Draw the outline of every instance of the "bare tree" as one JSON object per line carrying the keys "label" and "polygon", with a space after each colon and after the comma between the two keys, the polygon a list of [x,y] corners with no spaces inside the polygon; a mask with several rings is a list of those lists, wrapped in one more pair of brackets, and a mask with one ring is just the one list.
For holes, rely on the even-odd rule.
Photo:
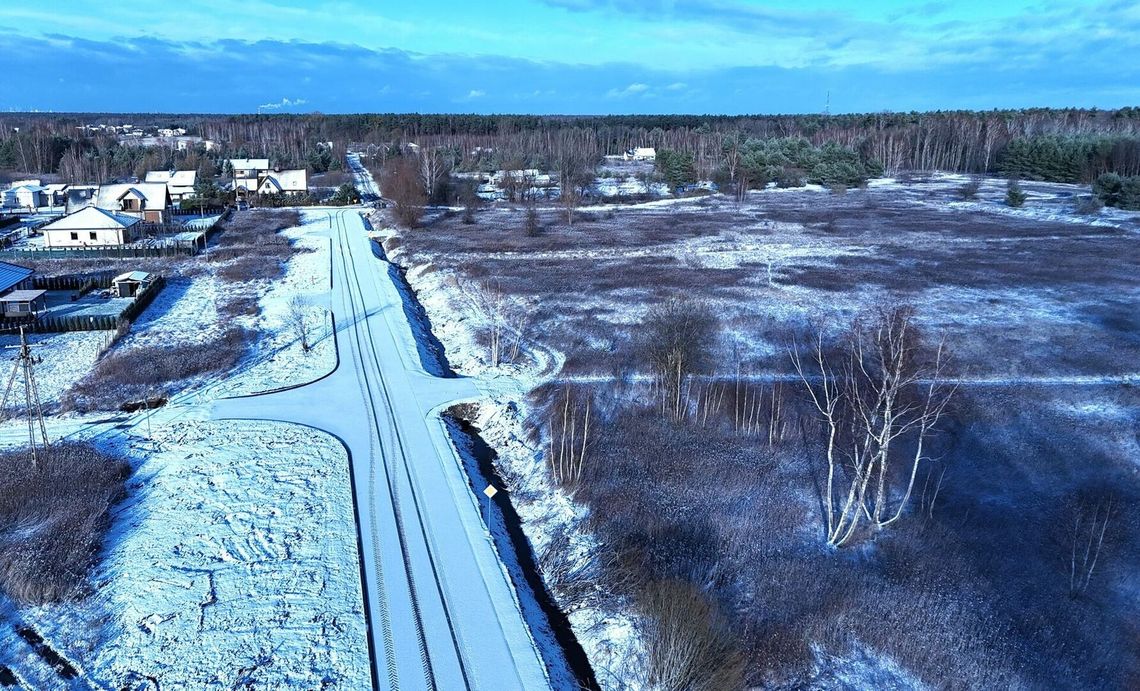
{"label": "bare tree", "polygon": [[418,164],[418,172],[423,189],[428,201],[434,203],[440,202],[448,180],[452,167],[446,151],[437,148],[435,149],[420,149],[417,154]]}
{"label": "bare tree", "polygon": [[578,488],[585,468],[590,439],[591,409],[591,401],[588,396],[583,405],[571,400],[571,392],[566,390],[560,409],[551,412],[548,427],[550,434],[548,459],[553,479],[558,486],[563,487],[572,497]]}
{"label": "bare tree", "polygon": [[382,191],[384,196],[392,200],[395,206],[394,212],[397,222],[409,228],[416,227],[419,223],[428,199],[421,180],[416,162],[406,157],[400,157],[386,162],[382,178]]}
{"label": "bare tree", "polygon": [[286,318],[286,326],[300,344],[303,352],[308,353],[311,349],[310,336],[314,326],[313,320],[308,307],[299,296],[295,296],[289,300]]}
{"label": "bare tree", "polygon": [[[923,363],[922,344],[909,307],[887,310],[870,323],[857,320],[839,350],[840,364],[834,366],[825,351],[823,332],[818,333],[813,346],[802,351],[794,346],[791,353],[792,363],[825,426],[827,475],[824,497],[827,544],[836,547],[847,545],[859,534],[858,529],[864,519],[877,531],[901,519],[912,495],[920,466],[930,459],[926,456],[929,437],[943,416],[955,388],[945,378],[946,353],[944,343],[937,345],[930,364]],[[892,487],[901,479],[901,487]]]}
{"label": "bare tree", "polygon": [[1080,496],[1073,499],[1070,503],[1067,539],[1069,543],[1069,597],[1075,598],[1087,592],[1093,575],[1101,557],[1109,524],[1113,520],[1116,506],[1113,497],[1103,495],[1097,496]]}
{"label": "bare tree", "polygon": [[681,298],[671,298],[652,308],[642,324],[643,349],[660,397],[662,411],[677,419],[684,417],[685,409],[684,381],[691,375],[706,370],[711,364],[711,352],[718,334],[718,320],[707,303]]}
{"label": "bare tree", "polygon": [[576,153],[564,152],[559,160],[559,190],[561,202],[566,211],[568,225],[573,226],[574,213],[583,198],[585,189],[594,182],[594,169],[586,157]]}
{"label": "bare tree", "polygon": [[505,362],[513,362],[517,360],[520,353],[532,310],[526,304],[515,304],[503,290],[501,285],[496,279],[486,281],[471,281],[462,286],[463,293],[487,324],[488,353],[491,366],[496,367]]}

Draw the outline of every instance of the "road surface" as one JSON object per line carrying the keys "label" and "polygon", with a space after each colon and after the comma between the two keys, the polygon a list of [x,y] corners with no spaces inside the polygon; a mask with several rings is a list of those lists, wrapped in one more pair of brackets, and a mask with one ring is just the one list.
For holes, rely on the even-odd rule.
{"label": "road surface", "polygon": [[215,419],[273,420],[301,424],[329,432],[342,440],[351,455],[376,687],[398,689],[539,689],[549,687],[545,668],[520,611],[513,588],[486,533],[476,498],[452,449],[438,411],[453,401],[482,398],[484,388],[473,379],[431,377],[422,366],[399,293],[388,274],[388,264],[375,257],[360,214],[355,209],[328,212],[334,252],[332,308],[337,326],[338,367],[330,376],[308,385],[278,393],[215,401],[211,412]]}

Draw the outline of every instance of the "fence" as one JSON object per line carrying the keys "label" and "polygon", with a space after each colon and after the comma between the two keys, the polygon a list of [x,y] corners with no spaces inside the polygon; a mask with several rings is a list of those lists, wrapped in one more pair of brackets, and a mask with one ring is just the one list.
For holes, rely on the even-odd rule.
{"label": "fence", "polygon": [[116,273],[109,270],[80,274],[73,274],[58,276],[47,276],[33,275],[32,280],[33,288],[54,291],[71,290],[80,291],[88,288],[89,284],[93,284],[93,288],[98,289],[109,288]]}
{"label": "fence", "polygon": [[50,333],[80,331],[117,330],[123,321],[132,322],[151,304],[157,295],[166,285],[165,279],[158,275],[147,288],[139,292],[131,303],[117,315],[80,315],[31,317],[24,319],[4,319],[4,328],[0,328],[0,333],[17,333],[21,326],[28,333]]}

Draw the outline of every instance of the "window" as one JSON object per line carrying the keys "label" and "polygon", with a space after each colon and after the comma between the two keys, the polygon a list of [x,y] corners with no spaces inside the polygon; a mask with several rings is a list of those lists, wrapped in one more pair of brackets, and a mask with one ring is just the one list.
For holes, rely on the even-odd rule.
{"label": "window", "polygon": [[90,240],[97,240],[98,238],[97,232],[93,231],[91,231],[90,233],[89,231],[89,236]]}
{"label": "window", "polygon": [[70,239],[74,241],[78,241],[79,237],[78,236],[78,232],[71,232],[70,235]]}

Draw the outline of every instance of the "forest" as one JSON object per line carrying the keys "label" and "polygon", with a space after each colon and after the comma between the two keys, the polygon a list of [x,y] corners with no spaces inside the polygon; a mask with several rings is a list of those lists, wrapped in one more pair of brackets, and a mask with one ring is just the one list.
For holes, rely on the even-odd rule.
{"label": "forest", "polygon": [[[803,141],[801,152],[830,146],[854,153],[829,157],[830,166],[812,177],[823,182],[850,180],[880,171],[935,170],[975,174],[999,174],[1034,180],[1089,183],[1106,172],[1128,177],[1140,175],[1140,108],[1114,110],[1060,109],[750,116],[677,115],[581,116],[378,114],[346,115],[218,115],[0,114],[0,171],[39,175],[57,174],[70,181],[94,182],[160,168],[220,170],[226,157],[269,156],[275,166],[305,166],[314,174],[339,166],[346,148],[366,150],[382,159],[404,152],[406,143],[448,152],[457,171],[535,168],[554,171],[565,157],[597,159],[643,145],[690,155],[696,175],[709,180],[739,167],[753,181],[775,177],[774,160],[794,156],[787,142]],[[175,124],[218,145],[214,150],[129,147],[103,134],[90,136],[79,127],[93,122],[163,126]],[[805,170],[808,176],[819,161],[802,161],[787,167]]]}

